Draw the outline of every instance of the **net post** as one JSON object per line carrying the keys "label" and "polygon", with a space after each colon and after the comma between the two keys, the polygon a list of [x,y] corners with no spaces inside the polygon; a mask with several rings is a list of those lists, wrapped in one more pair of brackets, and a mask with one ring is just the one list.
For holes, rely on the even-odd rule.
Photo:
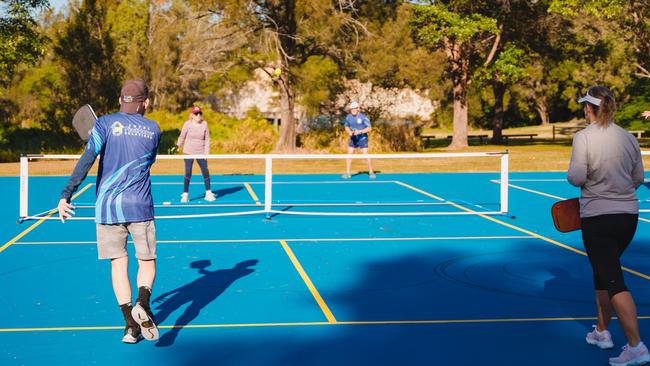
{"label": "net post", "polygon": [[503,215],[508,213],[508,202],[509,174],[509,155],[507,151],[501,156],[500,188],[500,211]]}
{"label": "net post", "polygon": [[266,219],[271,219],[272,199],[272,157],[267,156],[265,159],[265,188],[264,207],[264,211],[266,215]]}
{"label": "net post", "polygon": [[22,219],[28,216],[28,161],[29,157],[21,154],[20,161],[20,201],[19,216],[21,220],[18,221],[22,223]]}

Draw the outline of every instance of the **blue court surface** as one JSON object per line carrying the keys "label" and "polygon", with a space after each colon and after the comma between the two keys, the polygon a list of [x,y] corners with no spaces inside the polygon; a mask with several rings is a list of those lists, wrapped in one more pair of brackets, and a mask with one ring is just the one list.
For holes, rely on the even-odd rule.
{"label": "blue court surface", "polygon": [[[499,209],[499,173],[379,174],[374,182],[360,174],[345,182],[337,175],[276,175],[273,196],[283,213],[267,218],[263,215],[164,219],[157,220],[158,268],[152,305],[161,329],[161,340],[130,345],[121,343],[123,320],[110,286],[110,263],[97,260],[94,221],[28,221],[18,225],[18,177],[0,178],[5,200],[0,210],[0,365],[423,365],[607,365],[607,358],[616,356],[626,341],[616,320],[611,323],[616,349],[604,351],[585,344],[584,337],[596,321],[592,277],[579,232],[561,234],[551,225],[550,206],[558,200],[577,196],[580,191],[566,182],[564,172],[510,173],[509,215],[405,216],[290,216],[293,211],[314,212],[479,212]],[[182,176],[153,176],[156,215],[188,215],[257,210],[264,199],[263,175],[214,176],[212,189],[219,195],[215,204],[202,201],[200,178],[195,176],[190,190],[191,202],[181,206]],[[642,335],[650,341],[650,215],[642,213],[636,236],[623,258],[627,284],[636,298]],[[30,213],[41,212],[53,208],[68,177],[30,177]],[[73,203],[90,207],[94,201],[94,177],[87,177]],[[638,191],[642,209],[650,207],[650,189],[643,185]],[[77,216],[93,216],[93,208],[78,208]],[[135,282],[136,266],[132,256],[131,277]]]}

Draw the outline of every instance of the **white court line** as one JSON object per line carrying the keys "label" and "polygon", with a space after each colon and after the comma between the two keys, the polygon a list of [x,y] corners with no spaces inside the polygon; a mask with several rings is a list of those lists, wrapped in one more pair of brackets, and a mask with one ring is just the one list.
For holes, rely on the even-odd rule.
{"label": "white court line", "polygon": [[[524,191],[552,198],[558,200],[565,200],[568,198],[553,195],[538,191],[522,187],[515,185],[509,184],[510,187]],[[646,222],[650,223],[650,220],[642,217],[639,217],[638,221]],[[639,210],[639,214],[644,213],[650,212],[649,210]],[[491,182],[499,184],[499,180],[490,180]]]}
{"label": "white court line", "polygon": [[[433,241],[442,240],[483,240],[506,239],[535,239],[535,236],[522,235],[518,236],[466,236],[420,237],[406,237],[384,238],[306,238],[284,239],[224,239],[202,240],[157,240],[157,243],[164,244],[206,243],[262,243],[271,242],[276,243],[281,240],[288,242],[356,242],[379,241],[425,241],[429,240]],[[33,241],[31,242],[17,242],[13,245],[81,245],[96,244],[96,241],[60,241],[56,242],[52,241],[44,242],[39,242]]]}
{"label": "white court line", "polygon": [[[511,179],[510,177],[509,181],[520,182],[567,182],[567,180],[565,179],[539,179]],[[500,183],[500,180],[495,180],[495,182]]]}
{"label": "white court line", "polygon": [[[372,181],[291,181],[289,182],[275,181],[272,183],[273,185],[284,184],[378,184],[395,183],[398,181],[392,180],[374,180]],[[212,185],[244,185],[244,183],[263,185],[266,183],[264,182],[243,181],[241,182],[211,182]],[[184,182],[152,182],[152,185],[182,185]],[[203,185],[203,182],[191,182],[190,185]]]}

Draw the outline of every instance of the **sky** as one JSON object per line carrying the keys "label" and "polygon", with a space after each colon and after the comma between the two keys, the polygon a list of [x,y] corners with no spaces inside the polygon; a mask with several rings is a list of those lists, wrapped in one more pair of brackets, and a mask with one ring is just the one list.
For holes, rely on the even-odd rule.
{"label": "sky", "polygon": [[57,11],[61,11],[64,6],[68,4],[68,0],[50,0],[50,6]]}

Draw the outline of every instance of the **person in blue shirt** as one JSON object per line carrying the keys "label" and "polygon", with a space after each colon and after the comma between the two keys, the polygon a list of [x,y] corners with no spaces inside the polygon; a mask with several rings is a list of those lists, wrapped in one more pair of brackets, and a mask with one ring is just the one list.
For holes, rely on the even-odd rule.
{"label": "person in blue shirt", "polygon": [[[348,144],[348,154],[353,154],[355,149],[360,149],[363,154],[368,154],[368,134],[371,130],[371,124],[369,118],[364,114],[360,112],[360,107],[358,103],[353,101],[349,106],[350,113],[346,117],[344,123],[346,133],[351,137]],[[341,178],[348,179],[352,177],[350,172],[352,159],[346,159],[346,172]],[[375,180],[376,176],[373,170],[371,160],[367,158],[369,178]]]}
{"label": "person in blue shirt", "polygon": [[[85,149],[60,197],[58,212],[62,222],[74,215],[74,206],[70,204],[71,197],[85,178],[98,155],[100,156],[96,183],[96,202],[95,215],[98,255],[99,259],[110,259],[111,263],[113,289],[126,323],[122,341],[126,343],[137,343],[141,336],[149,340],[159,339],[159,332],[154,322],[149,302],[156,271],[156,246],[153,201],[151,193],[150,169],[155,160],[161,136],[160,127],[155,121],[145,118],[144,113],[149,105],[148,90],[144,80],[127,80],[120,91],[120,112],[102,116],[96,120]],[[138,293],[136,304],[132,307],[132,295],[128,272],[128,257],[126,246],[129,233],[133,239],[138,263],[137,283]]]}

